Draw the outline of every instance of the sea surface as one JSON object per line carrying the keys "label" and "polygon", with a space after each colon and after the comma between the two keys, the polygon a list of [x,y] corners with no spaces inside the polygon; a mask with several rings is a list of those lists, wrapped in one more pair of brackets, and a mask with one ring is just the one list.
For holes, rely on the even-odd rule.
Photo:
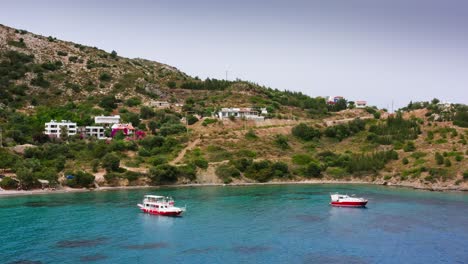
{"label": "sea surface", "polygon": [[[468,193],[444,193],[365,185],[266,185],[262,186],[187,187],[58,194],[15,197],[0,197],[0,263],[468,263]],[[142,214],[136,206],[145,194],[173,195],[177,205],[188,207],[184,217],[167,217]],[[329,205],[329,192],[338,192],[368,197],[369,201],[368,208],[334,208]]]}

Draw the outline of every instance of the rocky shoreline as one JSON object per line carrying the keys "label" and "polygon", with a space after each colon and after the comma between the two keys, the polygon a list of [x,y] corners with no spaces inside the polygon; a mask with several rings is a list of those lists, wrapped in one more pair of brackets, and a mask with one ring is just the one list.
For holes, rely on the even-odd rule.
{"label": "rocky shoreline", "polygon": [[102,191],[123,190],[168,187],[192,187],[215,186],[240,186],[263,185],[277,185],[300,184],[360,184],[379,185],[391,187],[408,188],[419,190],[434,191],[438,191],[442,192],[449,191],[468,192],[468,187],[466,184],[460,185],[451,185],[443,186],[438,184],[430,185],[420,183],[412,182],[393,183],[379,180],[377,181],[366,181],[353,179],[349,181],[337,180],[313,180],[291,181],[274,181],[262,183],[254,182],[238,182],[229,184],[213,183],[197,183],[177,184],[153,186],[146,185],[132,186],[108,186],[97,188],[88,189],[84,188],[79,189],[66,187],[61,189],[45,189],[23,190],[0,190],[0,197],[11,196],[21,196],[45,194],[64,193],[76,193],[81,192]]}

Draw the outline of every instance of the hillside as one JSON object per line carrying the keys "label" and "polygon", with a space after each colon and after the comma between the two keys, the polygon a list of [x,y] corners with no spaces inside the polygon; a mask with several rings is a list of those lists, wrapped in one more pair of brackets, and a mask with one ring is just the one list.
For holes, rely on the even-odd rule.
{"label": "hillside", "polygon": [[[437,101],[412,103],[395,115],[372,107],[357,109],[344,100],[330,105],[324,98],[313,98],[300,93],[272,89],[241,80],[231,81],[191,77],[172,66],[142,59],[121,58],[115,51],[107,52],[96,48],[59,40],[0,25],[0,122],[1,132],[0,168],[7,177],[0,184],[5,189],[40,187],[39,179],[48,181],[54,186],[81,187],[172,184],[177,183],[228,183],[302,181],[354,181],[404,185],[430,189],[468,189],[468,169],[466,139],[468,135],[468,106],[459,104],[446,106]],[[79,135],[51,138],[44,134],[44,123],[53,120],[69,120],[82,127],[94,125],[95,115],[121,115],[122,122],[131,123],[140,132],[139,137],[117,134],[112,139],[102,140]],[[214,115],[223,107],[249,107],[257,111],[264,108],[263,121],[234,118],[217,119]],[[166,108],[154,107],[154,101],[166,101],[171,105]]]}

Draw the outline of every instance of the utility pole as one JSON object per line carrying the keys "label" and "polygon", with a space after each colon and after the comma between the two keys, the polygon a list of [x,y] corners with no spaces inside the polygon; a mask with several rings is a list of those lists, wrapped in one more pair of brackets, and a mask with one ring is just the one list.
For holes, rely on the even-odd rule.
{"label": "utility pole", "polygon": [[225,80],[228,81],[228,71],[227,69],[225,73],[226,75]]}

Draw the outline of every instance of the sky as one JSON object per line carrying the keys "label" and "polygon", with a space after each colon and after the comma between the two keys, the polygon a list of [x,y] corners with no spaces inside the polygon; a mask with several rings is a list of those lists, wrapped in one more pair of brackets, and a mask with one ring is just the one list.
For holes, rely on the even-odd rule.
{"label": "sky", "polygon": [[434,98],[453,103],[468,103],[468,0],[311,0],[307,1],[247,0],[228,1],[218,0],[166,0],[119,0],[83,1],[59,0],[1,0],[0,23],[46,36],[51,36],[110,51],[114,50],[124,57],[149,59],[171,65],[192,76],[225,79],[227,75],[230,80],[238,78],[281,90],[300,91],[311,96],[343,95],[349,100],[367,100],[370,105],[391,109],[393,101],[395,109],[404,106],[410,101],[430,100]]}

